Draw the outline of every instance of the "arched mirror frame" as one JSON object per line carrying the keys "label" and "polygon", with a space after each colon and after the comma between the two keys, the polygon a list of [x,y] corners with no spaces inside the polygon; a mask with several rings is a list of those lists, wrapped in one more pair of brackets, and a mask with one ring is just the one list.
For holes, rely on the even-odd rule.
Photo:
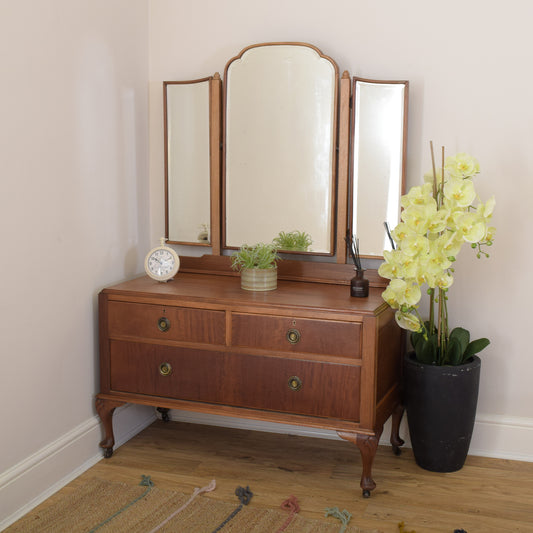
{"label": "arched mirror frame", "polygon": [[[330,71],[329,79],[318,81],[319,91],[313,90],[313,83],[317,83],[316,73],[307,71],[306,78],[308,84],[298,88],[304,95],[308,93],[309,99],[301,99],[310,111],[307,115],[314,116],[315,110],[319,110],[321,121],[329,115],[328,124],[320,128],[329,142],[322,143],[322,151],[319,158],[314,152],[312,155],[308,153],[298,154],[297,164],[292,163],[295,157],[290,157],[291,162],[298,170],[289,172],[288,175],[297,175],[300,168],[309,168],[313,170],[318,166],[317,157],[324,172],[326,165],[329,169],[327,179],[322,179],[321,193],[314,196],[316,200],[323,194],[329,197],[329,206],[321,216],[326,216],[326,231],[322,233],[320,241],[325,248],[319,248],[309,252],[304,251],[284,250],[289,253],[333,256],[335,252],[336,234],[336,222],[347,217],[338,215],[338,209],[345,209],[345,201],[346,195],[340,196],[338,192],[339,181],[344,182],[346,178],[346,173],[344,169],[337,169],[339,147],[346,144],[347,134],[343,122],[349,121],[349,116],[339,115],[339,90],[338,67],[333,59],[323,54],[317,47],[305,43],[285,42],[256,44],[246,47],[239,54],[228,61],[224,73],[224,89],[223,150],[222,209],[222,242],[225,249],[235,248],[243,244],[236,236],[233,228],[241,226],[238,221],[231,220],[232,234],[229,238],[230,214],[232,204],[236,206],[235,193],[236,189],[235,182],[241,183],[243,179],[239,172],[239,163],[244,169],[243,158],[239,159],[239,146],[229,134],[250,127],[251,123],[235,128],[232,115],[233,107],[241,101],[232,95],[237,83],[245,84],[249,80],[256,90],[258,85],[262,88],[270,83],[270,71],[251,71],[247,77],[243,76],[242,69],[250,68],[250,63],[259,56],[264,58],[268,48],[279,47],[276,51],[276,58],[282,60],[273,67],[274,71],[281,70],[283,81],[291,90],[292,77],[296,70],[294,63],[298,49],[303,48],[303,60],[320,67],[322,71]],[[268,125],[269,120],[264,118],[261,114],[261,107],[267,95],[254,101],[255,93],[251,87],[246,87],[247,92],[244,97],[246,113],[240,111],[241,115],[252,115],[257,112],[261,121]],[[296,216],[290,218],[296,221],[297,228],[286,228],[307,230],[308,223]],[[294,201],[297,210],[298,195],[292,199],[288,197],[281,200],[286,204]],[[304,184],[293,183],[294,187],[306,193]],[[260,130],[253,133],[253,138],[260,138],[264,131]],[[331,83],[331,92],[324,92],[323,86]],[[281,100],[294,98],[283,92]],[[322,162],[324,155],[330,158],[325,166]],[[259,186],[267,180],[268,172],[265,173]],[[265,233],[277,233],[274,228],[269,228]],[[324,103],[331,110],[324,115]],[[294,51],[283,50],[282,47],[294,47]],[[275,140],[267,137],[266,142],[275,144]],[[344,172],[344,177],[338,181],[337,176]],[[261,167],[255,171],[260,174],[265,169]],[[234,82],[232,78],[234,70],[237,77]],[[287,206],[283,212],[286,217],[288,211]],[[321,145],[313,138],[312,143]],[[274,92],[280,85],[270,89]],[[289,134],[290,138],[294,138],[295,134]],[[278,119],[282,123],[285,117]],[[305,175],[306,180],[312,176]],[[283,151],[288,152],[283,145]],[[280,197],[283,191],[276,196]],[[264,154],[259,154],[262,159]],[[237,164],[234,163],[236,157]]]}

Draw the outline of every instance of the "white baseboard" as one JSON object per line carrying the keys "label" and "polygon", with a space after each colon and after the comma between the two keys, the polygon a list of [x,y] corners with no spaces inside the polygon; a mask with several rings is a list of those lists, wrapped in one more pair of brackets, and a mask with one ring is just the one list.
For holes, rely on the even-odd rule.
{"label": "white baseboard", "polygon": [[499,415],[479,415],[476,420],[469,453],[474,455],[506,459],[533,462],[533,419],[522,417],[510,417]]}
{"label": "white baseboard", "polygon": [[[93,416],[56,440],[6,471],[0,474],[0,531],[6,528],[79,475],[102,459],[102,452],[98,445],[102,437],[99,417]],[[116,443],[115,448],[127,441],[155,420],[154,408],[129,404],[116,409],[113,418],[114,432]]]}
{"label": "white baseboard", "polygon": [[[288,434],[308,437],[321,438],[336,440],[342,440],[334,430],[330,430],[310,427],[268,422],[250,419],[244,419],[218,415],[176,410],[170,410],[168,413],[170,420],[174,421],[240,429],[252,431],[259,431],[282,434]],[[389,444],[388,440],[390,436],[390,420],[385,425],[380,444]],[[403,423],[399,434],[405,439],[406,430]]]}
{"label": "white baseboard", "polygon": [[[478,415],[475,426],[469,453],[473,455],[533,462],[533,419],[495,415]],[[335,431],[326,430],[308,427],[287,425],[260,421],[176,410],[170,410],[169,414],[170,420],[241,429],[298,435],[318,438],[339,439]],[[385,425],[379,445],[390,445],[390,419]],[[405,441],[405,446],[410,447],[410,443],[406,418],[404,417],[400,429],[400,435]]]}

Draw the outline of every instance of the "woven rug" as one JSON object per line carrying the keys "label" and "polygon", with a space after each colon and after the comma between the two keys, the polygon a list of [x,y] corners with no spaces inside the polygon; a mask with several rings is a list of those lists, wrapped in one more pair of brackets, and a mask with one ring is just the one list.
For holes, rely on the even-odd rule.
{"label": "woven rug", "polygon": [[[207,494],[198,494],[180,513],[174,514],[191,500],[192,494],[184,494],[152,487],[132,485],[93,478],[74,492],[64,496],[52,505],[40,510],[32,511],[6,529],[4,533],[87,533],[91,532],[106,533],[149,533],[155,530],[159,533],[212,533],[217,530],[226,533],[275,533],[281,531],[288,533],[380,533],[375,530],[362,530],[356,527],[354,517],[347,526],[333,516],[319,520],[308,519],[293,513],[289,524],[290,510],[262,508],[254,498],[246,505],[241,505],[236,495],[228,494],[227,501],[215,500]],[[240,509],[229,521],[228,519],[240,505]]]}

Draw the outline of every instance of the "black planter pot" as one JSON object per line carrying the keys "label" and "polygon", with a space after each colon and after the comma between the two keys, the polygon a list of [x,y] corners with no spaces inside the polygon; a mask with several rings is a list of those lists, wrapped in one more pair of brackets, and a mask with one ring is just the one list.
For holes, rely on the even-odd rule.
{"label": "black planter pot", "polygon": [[421,467],[427,470],[437,472],[452,472],[461,469],[467,457],[474,425],[479,386],[481,360],[475,355],[468,364],[456,366],[439,366],[423,364],[416,361],[414,353],[408,353],[404,361],[404,396],[411,442],[416,462]]}

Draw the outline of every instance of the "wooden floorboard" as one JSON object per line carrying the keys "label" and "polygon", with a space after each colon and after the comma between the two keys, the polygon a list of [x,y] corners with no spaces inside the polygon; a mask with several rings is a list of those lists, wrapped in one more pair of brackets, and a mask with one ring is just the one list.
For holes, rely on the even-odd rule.
{"label": "wooden floorboard", "polygon": [[469,457],[463,469],[456,473],[442,474],[428,472],[416,466],[410,449],[404,449],[400,456],[395,456],[389,447],[379,447],[373,469],[373,476],[377,486],[369,499],[363,498],[359,486],[361,463],[358,449],[348,442],[180,423],[158,421],[116,450],[111,459],[104,459],[41,505],[49,505],[62,493],[71,491],[92,477],[137,484],[142,474],[149,475],[158,487],[188,493],[214,479],[218,488],[207,497],[231,501],[235,487],[248,485],[254,494],[254,506],[275,508],[292,493],[299,499],[302,517],[321,518],[326,507],[338,507],[353,513],[352,522],[362,528],[378,529],[386,533],[398,533],[398,522],[403,521],[407,530],[419,533],[453,533],[455,529],[463,529],[469,533],[501,533],[512,532],[533,533],[533,463],[476,457]]}

